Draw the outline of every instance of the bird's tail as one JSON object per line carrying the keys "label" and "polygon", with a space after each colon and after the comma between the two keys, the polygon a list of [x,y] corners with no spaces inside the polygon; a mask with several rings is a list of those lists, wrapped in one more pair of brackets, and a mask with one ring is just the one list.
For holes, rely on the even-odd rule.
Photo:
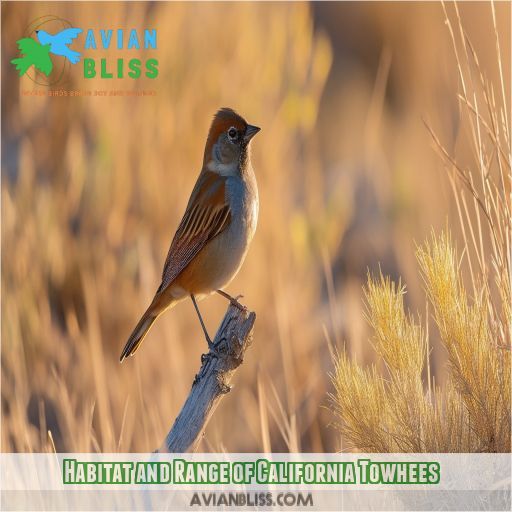
{"label": "bird's tail", "polygon": [[141,318],[130,336],[120,356],[120,363],[129,356],[133,355],[139,347],[153,324],[161,313],[174,305],[176,301],[169,302],[162,304],[162,297],[157,294],[153,300],[153,301]]}
{"label": "bird's tail", "polygon": [[16,69],[20,72],[20,76],[24,75],[28,69],[32,64],[32,63],[29,58],[24,57],[20,57],[22,58],[18,58],[11,60],[11,63],[15,65]]}
{"label": "bird's tail", "polygon": [[120,363],[129,356],[134,354],[142,342],[158,316],[153,313],[152,312],[150,307],[144,314],[136,326],[129,338],[120,356]]}
{"label": "bird's tail", "polygon": [[66,54],[67,57],[73,65],[79,62],[81,57],[81,54],[78,52],[68,49],[67,53]]}

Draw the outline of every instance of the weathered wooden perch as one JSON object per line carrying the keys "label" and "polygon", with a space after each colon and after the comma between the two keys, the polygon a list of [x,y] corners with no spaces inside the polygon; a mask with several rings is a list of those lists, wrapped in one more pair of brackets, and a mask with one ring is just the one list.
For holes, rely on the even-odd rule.
{"label": "weathered wooden perch", "polygon": [[223,395],[230,391],[229,383],[235,371],[242,364],[245,351],[251,344],[254,324],[256,316],[254,312],[247,311],[230,304],[230,305],[214,339],[215,352],[211,351],[202,356],[202,365],[192,385],[190,393],[172,427],[158,452],[163,453],[179,453],[192,451],[197,444],[209,420]]}

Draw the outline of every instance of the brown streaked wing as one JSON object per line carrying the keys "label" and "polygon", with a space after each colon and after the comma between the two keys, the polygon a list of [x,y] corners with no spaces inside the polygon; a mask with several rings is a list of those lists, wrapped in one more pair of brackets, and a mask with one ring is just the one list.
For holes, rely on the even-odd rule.
{"label": "brown streaked wing", "polygon": [[164,266],[162,277],[162,282],[158,290],[160,292],[173,282],[207,243],[221,232],[229,225],[231,217],[229,205],[225,202],[225,178],[206,170],[199,177],[182,220],[172,241]]}

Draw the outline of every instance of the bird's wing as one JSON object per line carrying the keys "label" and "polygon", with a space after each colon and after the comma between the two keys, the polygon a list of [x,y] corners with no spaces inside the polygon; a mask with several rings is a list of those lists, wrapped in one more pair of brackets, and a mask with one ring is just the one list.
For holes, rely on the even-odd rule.
{"label": "bird's wing", "polygon": [[158,290],[160,292],[173,282],[207,243],[225,229],[231,221],[231,214],[229,205],[226,201],[225,186],[225,178],[209,171],[201,173],[195,186],[184,215],[172,242],[164,266],[161,285]]}
{"label": "bird's wing", "polygon": [[76,38],[82,31],[82,29],[78,28],[68,28],[70,29],[61,30],[63,31],[59,32],[53,36],[57,39],[59,43],[66,45],[71,44],[72,40]]}
{"label": "bird's wing", "polygon": [[31,38],[23,38],[19,40],[18,39],[17,44],[20,51],[23,55],[33,56],[31,55],[35,52],[38,52],[41,46],[38,42]]}
{"label": "bird's wing", "polygon": [[33,58],[34,66],[42,72],[47,76],[49,76],[53,68],[53,64],[49,55],[50,45],[46,45],[40,47],[36,53],[34,53]]}

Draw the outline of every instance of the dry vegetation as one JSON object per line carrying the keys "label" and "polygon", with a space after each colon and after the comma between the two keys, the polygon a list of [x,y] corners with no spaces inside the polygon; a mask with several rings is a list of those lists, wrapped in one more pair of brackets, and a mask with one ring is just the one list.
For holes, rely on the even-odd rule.
{"label": "dry vegetation", "polygon": [[[507,188],[495,178],[508,180],[509,131],[503,132],[502,91],[489,92],[492,117],[488,113],[478,73],[468,74],[464,66],[475,64],[468,45],[460,62],[464,78],[472,77],[461,100],[462,126],[472,127],[477,143],[452,144],[457,69],[449,55],[450,39],[440,6],[433,3],[308,4],[304,3],[102,3],[103,17],[111,26],[145,26],[158,28],[159,80],[90,80],[88,88],[158,89],[156,98],[45,98],[20,96],[20,90],[33,88],[8,68],[19,36],[32,19],[51,12],[85,27],[102,28],[95,3],[2,3],[2,451],[150,451],[158,447],[188,393],[205,344],[192,305],[184,303],[160,319],[137,356],[119,366],[119,350],[155,291],[166,252],[200,168],[204,140],[212,114],[221,106],[232,106],[263,128],[254,144],[253,159],[260,189],[260,222],[248,259],[228,292],[244,294],[245,303],[258,314],[254,343],[236,377],[234,390],[219,407],[199,448],[203,451],[336,451],[340,441],[326,397],[332,363],[324,332],[340,352],[345,338],[347,351],[337,366],[337,386],[351,386],[352,394],[340,396],[347,440],[360,449],[459,449],[501,448],[507,426],[496,416],[456,437],[471,411],[488,406],[487,414],[503,413],[505,393],[493,404],[459,387],[480,361],[472,349],[446,373],[440,343],[458,348],[458,323],[469,316],[477,338],[463,339],[496,357],[486,363],[496,372],[511,354],[495,347],[509,336],[508,288],[504,288],[508,266]],[[408,282],[405,308],[423,309],[424,293],[414,260],[414,242],[457,216],[458,204],[465,229],[450,226],[454,245],[465,249],[456,257],[448,236],[436,237],[419,254],[433,315],[442,325],[439,330],[405,314],[400,285],[378,278],[367,287],[370,324],[376,329],[375,348],[386,360],[389,372],[408,372],[408,380],[381,378],[377,368],[368,373],[358,365],[375,361],[362,315],[362,287],[368,267]],[[421,119],[423,115],[435,129],[450,159],[460,155],[456,168],[471,180],[497,231],[495,241],[480,205],[462,192],[452,163],[448,163],[458,203],[452,203],[447,177],[435,172],[438,162]],[[469,4],[462,7],[484,56],[495,55],[495,41],[480,29],[489,6]],[[218,324],[227,306],[221,298],[211,297],[201,307],[210,331]],[[413,406],[431,418],[424,435],[411,430],[413,421],[422,421]],[[497,23],[510,33],[509,6],[500,4]],[[380,434],[380,405],[388,407],[383,416],[399,430]],[[458,309],[438,300],[442,283],[450,289]],[[497,390],[486,371],[469,382]],[[485,75],[495,84],[500,73],[492,68]],[[394,336],[394,344],[378,342],[381,336]],[[397,400],[407,395],[421,397],[417,402]],[[371,434],[378,446],[363,445]],[[68,86],[84,87],[80,78]],[[400,344],[412,345],[405,353]]]}
{"label": "dry vegetation", "polygon": [[[475,160],[466,169],[442,144],[431,129],[435,144],[445,159],[452,183],[464,237],[464,256],[458,257],[449,234],[434,235],[417,250],[417,258],[431,311],[447,356],[448,378],[443,386],[437,386],[430,374],[429,333],[420,320],[405,312],[403,301],[405,288],[382,276],[375,278],[370,276],[366,290],[367,318],[374,333],[373,342],[375,350],[384,364],[384,372],[379,372],[375,366],[366,370],[343,354],[337,357],[332,398],[344,437],[351,446],[367,452],[509,452],[511,448],[511,322],[510,301],[511,215],[510,208],[511,152],[506,89],[502,74],[497,87],[486,79],[470,41],[465,33],[455,4],[454,23],[444,10],[455,51],[461,89],[459,96],[465,132],[473,144]],[[501,52],[493,8],[493,16],[497,56],[501,71]],[[469,291],[463,284],[462,267],[467,267],[470,285]],[[422,377],[427,366],[426,388]]]}
{"label": "dry vegetation", "polygon": [[[113,26],[158,28],[159,80],[120,80],[110,83],[97,79],[86,82],[88,88],[158,89],[155,98],[21,98],[18,91],[33,84],[15,77],[4,86],[6,116],[2,197],[3,215],[2,393],[3,409],[2,449],[20,451],[53,449],[46,432],[50,429],[58,451],[150,451],[158,447],[187,395],[206,348],[192,305],[185,303],[161,319],[137,356],[119,366],[119,350],[157,288],[165,255],[199,171],[206,134],[213,115],[220,106],[233,106],[252,122],[264,127],[252,154],[260,186],[260,228],[243,271],[229,290],[232,294],[243,293],[247,304],[259,314],[255,344],[237,389],[218,412],[201,450],[250,450],[262,445],[257,402],[271,403],[269,423],[275,410],[287,436],[285,443],[273,425],[273,440],[283,449],[300,449],[294,415],[297,405],[311,390],[311,379],[289,394],[290,403],[281,410],[271,383],[284,390],[284,379],[270,376],[283,375],[283,363],[278,353],[291,353],[291,321],[314,308],[321,279],[293,247],[283,252],[282,246],[294,242],[289,226],[295,210],[294,199],[304,185],[288,188],[291,173],[298,177],[320,164],[311,144],[319,101],[331,61],[330,45],[324,34],[314,33],[308,4],[273,6],[271,18],[263,4],[237,4],[135,3],[106,5],[104,15],[99,18],[96,4],[59,5],[58,14],[85,27],[104,28],[101,19]],[[6,52],[15,52],[14,42],[30,20],[41,15],[41,5],[2,5]],[[211,296],[201,307],[209,330],[214,331],[226,310],[226,300]],[[301,334],[299,358],[318,351],[312,332]],[[286,387],[299,380],[287,354]],[[318,375],[324,371],[317,355],[311,369]],[[322,401],[322,390],[316,390],[316,402]],[[299,282],[312,283],[300,292]],[[71,87],[85,87],[80,78]],[[289,297],[301,297],[293,306]]]}

